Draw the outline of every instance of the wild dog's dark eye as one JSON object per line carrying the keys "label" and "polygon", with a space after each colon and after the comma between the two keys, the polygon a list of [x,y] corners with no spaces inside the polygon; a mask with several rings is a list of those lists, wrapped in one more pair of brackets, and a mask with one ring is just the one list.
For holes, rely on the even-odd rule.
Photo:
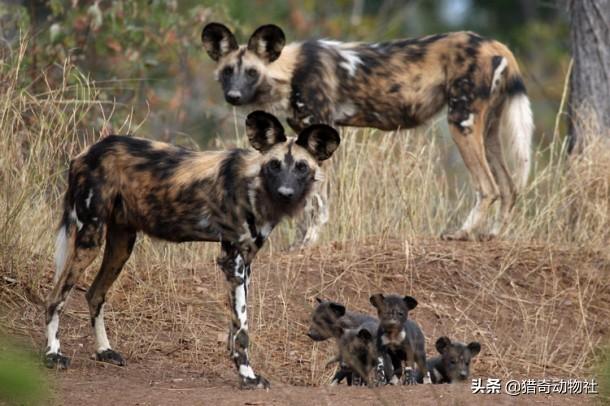
{"label": "wild dog's dark eye", "polygon": [[269,168],[274,172],[279,172],[281,169],[281,163],[279,160],[275,159],[269,162]]}
{"label": "wild dog's dark eye", "polygon": [[258,77],[258,71],[256,69],[252,68],[248,68],[246,71],[247,76],[251,78],[254,78]]}
{"label": "wild dog's dark eye", "polygon": [[222,70],[222,74],[224,77],[228,77],[232,75],[233,71],[233,68],[229,66],[227,66]]}
{"label": "wild dog's dark eye", "polygon": [[308,165],[305,162],[301,161],[300,161],[295,164],[295,168],[298,173],[303,174],[307,173],[309,169]]}

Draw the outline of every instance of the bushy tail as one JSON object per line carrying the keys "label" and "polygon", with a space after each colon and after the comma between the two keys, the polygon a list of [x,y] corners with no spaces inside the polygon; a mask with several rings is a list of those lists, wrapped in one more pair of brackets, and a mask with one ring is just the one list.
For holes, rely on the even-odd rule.
{"label": "bushy tail", "polygon": [[71,194],[70,187],[65,196],[63,214],[58,230],[55,243],[55,272],[53,281],[57,282],[63,272],[65,271],[66,263],[73,251],[75,242],[76,232],[76,221],[78,220],[74,211],[73,199],[70,198]]}
{"label": "bushy tail", "polygon": [[534,127],[533,117],[529,99],[524,90],[509,95],[506,105],[502,113],[502,135],[506,137],[508,149],[516,164],[516,178],[514,179],[517,190],[521,190],[526,186],[528,179],[531,166],[532,142]]}

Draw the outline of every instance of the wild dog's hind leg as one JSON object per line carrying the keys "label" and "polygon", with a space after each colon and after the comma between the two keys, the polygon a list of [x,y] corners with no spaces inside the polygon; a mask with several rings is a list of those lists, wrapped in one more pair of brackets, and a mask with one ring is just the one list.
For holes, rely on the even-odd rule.
{"label": "wild dog's hind leg", "polygon": [[517,198],[516,188],[508,170],[503,156],[500,129],[500,109],[496,109],[489,117],[488,130],[485,140],[485,147],[488,161],[496,181],[499,188],[501,205],[500,210],[493,224],[490,235],[492,237],[497,236],[502,230],[505,224],[507,223]]}
{"label": "wild dog's hind leg", "polygon": [[[449,125],[452,136],[457,145],[466,166],[470,174],[475,186],[477,200],[466,220],[458,231],[451,233],[443,233],[442,238],[446,240],[464,240],[479,239],[482,235],[475,233],[487,219],[491,207],[499,195],[499,191],[486,158],[484,139],[486,111],[482,109],[469,109],[465,119],[461,121],[456,121],[450,106]],[[463,114],[456,117],[464,118]]]}
{"label": "wild dog's hind leg", "polygon": [[82,224],[76,217],[74,210],[69,220],[65,220],[59,231],[56,250],[57,268],[57,280],[46,301],[46,324],[47,346],[45,360],[46,366],[50,368],[67,368],[71,360],[60,352],[59,330],[59,318],[69,294],[83,272],[95,258],[99,251],[103,234],[103,225],[99,223]]}
{"label": "wild dog's hind leg", "polygon": [[228,342],[230,354],[238,370],[241,387],[245,389],[260,388],[267,388],[271,385],[264,377],[255,374],[249,363],[248,349],[249,345],[247,310],[248,289],[251,271],[249,261],[237,247],[230,243],[222,242],[222,256],[218,259],[218,263],[224,273],[229,284],[230,293],[229,300],[232,314]]}
{"label": "wild dog's hind leg", "polygon": [[328,191],[329,185],[327,175],[324,180],[314,185],[314,189],[307,199],[306,204],[302,213],[297,219],[297,236],[295,241],[294,248],[312,246],[319,238],[320,229],[327,223],[329,218],[328,205]]}
{"label": "wild dog's hind leg", "polygon": [[107,225],[105,252],[101,267],[86,295],[89,307],[91,318],[91,322],[95,333],[96,343],[96,360],[122,366],[127,365],[121,354],[112,349],[108,340],[105,327],[103,309],[105,302],[107,292],[118,276],[131,253],[136,239],[136,232],[129,228],[112,222]]}

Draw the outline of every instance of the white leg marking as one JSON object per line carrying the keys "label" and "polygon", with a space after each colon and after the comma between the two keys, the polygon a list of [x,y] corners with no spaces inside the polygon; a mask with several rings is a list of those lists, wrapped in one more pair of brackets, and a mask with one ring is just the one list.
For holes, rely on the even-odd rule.
{"label": "white leg marking", "polygon": [[66,226],[64,225],[59,230],[56,238],[55,251],[55,272],[53,282],[56,283],[63,271],[66,263],[67,258],[68,244],[68,240]]}
{"label": "white leg marking", "polygon": [[59,313],[63,307],[64,302],[60,302],[57,306],[52,317],[50,322],[47,325],[47,345],[48,349],[46,353],[47,354],[59,353],[60,349],[60,342],[57,336],[59,325]]}
{"label": "white leg marking", "polygon": [[470,113],[468,119],[461,122],[460,125],[463,127],[471,127],[474,123],[474,114]]}
{"label": "white leg marking", "polygon": [[475,205],[469,214],[462,226],[462,230],[468,231],[472,231],[471,230],[473,226],[478,220],[480,216],[480,193],[477,192],[476,197],[476,201]]}
{"label": "white leg marking", "polygon": [[111,348],[107,335],[105,327],[104,318],[104,304],[101,305],[100,311],[98,315],[94,321],[94,326],[97,348],[97,352],[100,353]]}
{"label": "white leg marking", "polygon": [[239,374],[244,377],[252,379],[256,379],[256,377],[252,368],[248,365],[243,365],[243,364],[239,366]]}
{"label": "white leg marking", "polygon": [[494,72],[492,81],[491,92],[494,92],[495,88],[499,85],[500,77],[502,73],[505,69],[507,66],[507,60],[503,56],[499,65],[495,70]]}
{"label": "white leg marking", "polygon": [[426,375],[423,379],[423,384],[430,384],[432,383],[430,375],[430,374],[429,370]]}
{"label": "white leg marking", "polygon": [[398,379],[397,375],[393,375],[389,382],[391,385],[395,385],[399,384],[399,377]]}

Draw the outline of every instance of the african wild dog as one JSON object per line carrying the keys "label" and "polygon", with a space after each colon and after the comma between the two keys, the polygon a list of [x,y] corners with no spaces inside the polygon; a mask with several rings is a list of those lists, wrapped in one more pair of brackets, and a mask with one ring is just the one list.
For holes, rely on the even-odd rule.
{"label": "african wild dog", "polygon": [[[348,311],[343,304],[316,298],[317,305],[312,314],[310,327],[307,334],[313,341],[324,341],[333,337],[337,344],[339,351],[337,358],[330,362],[339,362],[339,369],[331,381],[331,385],[339,384],[343,379],[347,379],[348,386],[352,384],[354,369],[349,366],[349,361],[344,361],[342,354],[349,354],[348,346],[352,350],[357,349],[361,354],[365,353],[367,341],[364,333],[360,334],[352,334],[354,331],[358,333],[363,329],[367,330],[373,338],[377,335],[378,321],[376,318],[366,314]],[[349,331],[348,337],[342,337]]]}
{"label": "african wild dog", "polygon": [[69,359],[61,353],[58,332],[59,317],[69,293],[83,272],[99,253],[105,233],[106,245],[101,268],[86,295],[97,344],[96,356],[99,361],[125,366],[124,358],[110,346],[104,325],[103,310],[106,294],[132,252],[138,231],[172,242],[197,241],[221,242],[221,255],[218,262],[229,284],[232,320],[229,336],[230,354],[238,370],[242,387],[268,387],[268,381],[255,373],[249,364],[247,306],[248,289],[251,276],[251,262],[281,218],[294,215],[303,205],[315,182],[323,178],[319,162],[329,159],[339,144],[338,132],[326,125],[313,125],[305,129],[296,138],[287,138],[279,121],[272,115],[259,111],[250,114],[246,121],[247,134],[253,150],[235,149],[226,151],[204,152],[191,151],[163,143],[123,136],[110,136],[91,146],[71,161],[63,215],[57,239],[56,258],[56,283],[47,300],[46,313],[48,347],[45,360],[49,367],[68,367]]}
{"label": "african wild dog", "polygon": [[[412,296],[406,296],[375,294],[370,297],[371,304],[378,310],[379,328],[377,335],[377,341],[378,349],[383,365],[386,379],[389,383],[396,384],[402,374],[404,383],[412,384],[416,382],[416,375],[414,367],[416,363],[425,383],[430,383],[430,378],[427,370],[424,337],[418,324],[408,318],[409,311],[414,309],[418,303]],[[406,362],[404,369],[404,376],[402,372],[402,362]]]}
{"label": "african wild dog", "polygon": [[344,329],[338,341],[338,356],[332,361],[339,361],[342,368],[335,376],[331,384],[339,383],[341,379],[337,374],[342,373],[346,375],[348,380],[348,384],[354,383],[355,385],[364,384],[368,386],[372,386],[371,373],[378,365],[378,353],[376,339],[378,325],[377,321],[370,321],[351,329]]}
{"label": "african wild dog", "polygon": [[[425,123],[447,106],[450,131],[470,173],[477,193],[476,204],[459,231],[442,233],[445,240],[485,239],[497,235],[508,221],[518,191],[525,186],[529,175],[533,120],[529,101],[517,63],[513,55],[505,45],[470,32],[458,32],[376,43],[347,43],[317,39],[285,44],[285,35],[276,25],[261,26],[253,34],[246,45],[239,46],[232,32],[220,23],[209,23],[202,31],[203,45],[210,57],[217,62],[216,76],[222,87],[226,100],[233,105],[263,106],[284,111],[291,126],[297,130],[312,123],[375,128],[388,131],[416,127]],[[309,225],[305,240],[314,240],[319,227],[326,219],[326,188],[321,188],[314,202],[318,204],[321,215]],[[503,137],[516,159],[515,180],[512,179],[502,154]],[[489,234],[481,232],[492,205],[499,198],[500,210]]]}
{"label": "african wild dog", "polygon": [[[481,347],[480,343],[476,342],[471,342],[467,345],[459,342],[451,341],[448,337],[442,336],[436,342],[436,348],[440,355],[432,358],[428,360],[427,365],[433,383],[437,384],[458,382],[467,380],[470,375],[470,363],[473,357],[479,354]],[[418,379],[420,382],[423,378],[420,372]]]}

